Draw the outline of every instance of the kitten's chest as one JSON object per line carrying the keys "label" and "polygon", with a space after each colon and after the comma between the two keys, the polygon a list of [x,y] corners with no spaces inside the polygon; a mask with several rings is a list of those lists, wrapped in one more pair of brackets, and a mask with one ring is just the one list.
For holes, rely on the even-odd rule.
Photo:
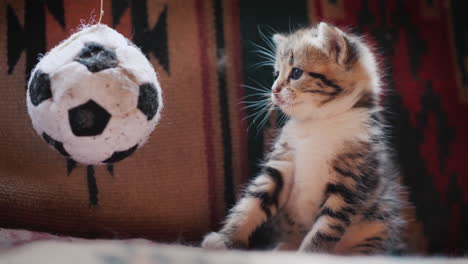
{"label": "kitten's chest", "polygon": [[349,130],[341,127],[347,123],[325,122],[319,122],[311,124],[293,124],[286,129],[289,136],[287,139],[294,149],[294,172],[293,187],[290,198],[287,205],[289,211],[294,214],[297,220],[305,225],[311,225],[317,211],[324,198],[324,193],[327,183],[336,180],[331,173],[330,167],[331,161],[336,155],[347,141],[352,140],[358,131]]}
{"label": "kitten's chest", "polygon": [[330,181],[328,169],[330,147],[333,145],[313,137],[299,140],[295,142],[294,165],[294,175],[292,191],[288,204],[289,210],[292,210],[300,222],[308,226],[314,217],[314,214],[321,202],[326,184]]}

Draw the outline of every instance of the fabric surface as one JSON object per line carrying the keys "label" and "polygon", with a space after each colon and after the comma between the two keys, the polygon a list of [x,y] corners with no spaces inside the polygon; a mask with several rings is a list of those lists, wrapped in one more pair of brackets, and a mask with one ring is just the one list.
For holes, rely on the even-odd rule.
{"label": "fabric surface", "polygon": [[40,232],[36,232],[24,230],[6,229],[0,228],[0,252],[3,251],[9,250],[16,247],[33,242],[50,240],[59,241],[79,241],[79,239],[75,239],[68,237],[62,237],[46,233]]}
{"label": "fabric surface", "polygon": [[31,232],[20,230],[10,230],[0,229],[0,263],[17,264],[43,263],[52,264],[58,263],[117,264],[181,264],[185,263],[208,264],[212,263],[221,264],[226,263],[247,264],[262,263],[281,264],[286,262],[292,264],[319,263],[323,264],[346,263],[360,263],[367,262],[379,264],[404,263],[435,263],[440,264],[445,263],[449,264],[468,263],[468,259],[434,257],[430,258],[412,257],[344,257],[314,254],[279,253],[263,252],[243,252],[239,251],[223,252],[209,251],[176,245],[168,245],[158,244],[145,240],[94,240],[76,239],[55,237],[47,234]]}
{"label": "fabric surface", "polygon": [[210,229],[216,228],[227,209],[234,203],[241,184],[258,171],[259,161],[272,135],[271,128],[280,125],[273,114],[264,129],[259,128],[250,108],[244,110],[243,100],[255,100],[255,91],[240,85],[269,87],[273,80],[271,68],[254,67],[263,59],[255,54],[255,43],[265,46],[258,29],[268,35],[275,31],[286,31],[322,20],[348,27],[364,35],[377,46],[388,82],[386,95],[382,102],[389,110],[387,117],[392,133],[390,140],[402,168],[403,182],[408,186],[410,199],[416,209],[408,214],[415,220],[408,232],[415,249],[432,253],[460,254],[468,250],[468,170],[466,161],[468,152],[468,95],[466,21],[464,11],[468,2],[460,0],[411,1],[321,0],[303,0],[297,1],[179,0],[171,1],[109,0],[104,2],[105,15],[103,21],[136,43],[150,59],[159,75],[164,92],[165,107],[160,124],[146,145],[133,155],[112,168],[98,167],[95,172],[98,191],[98,206],[90,207],[85,167],[68,163],[35,135],[25,111],[25,83],[40,54],[45,53],[78,27],[81,19],[89,20],[91,9],[99,10],[99,1],[53,0],[8,0],[0,3],[0,88],[2,93],[0,108],[0,226],[38,230],[87,237],[143,237],[161,240],[197,240]]}

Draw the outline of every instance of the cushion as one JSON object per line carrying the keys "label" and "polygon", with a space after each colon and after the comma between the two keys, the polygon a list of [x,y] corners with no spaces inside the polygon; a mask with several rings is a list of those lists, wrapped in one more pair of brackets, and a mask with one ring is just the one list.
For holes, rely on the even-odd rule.
{"label": "cushion", "polygon": [[[379,264],[406,263],[419,263],[423,264],[436,263],[467,263],[467,258],[452,258],[434,257],[430,258],[416,257],[392,257],[386,256],[364,257],[348,257],[319,254],[305,254],[270,252],[251,252],[233,251],[229,252],[221,251],[208,251],[175,244],[170,245],[153,243],[146,240],[91,240],[56,237],[47,234],[30,232],[22,230],[0,230],[0,257],[3,263],[27,264],[36,263],[84,263],[93,264],[116,263],[152,263],[156,264],[179,263],[197,263],[212,264],[236,263],[243,264],[268,263],[275,264],[290,263],[294,264],[319,263],[327,264],[352,263],[362,263],[366,261]],[[8,245],[3,241],[10,241]]]}

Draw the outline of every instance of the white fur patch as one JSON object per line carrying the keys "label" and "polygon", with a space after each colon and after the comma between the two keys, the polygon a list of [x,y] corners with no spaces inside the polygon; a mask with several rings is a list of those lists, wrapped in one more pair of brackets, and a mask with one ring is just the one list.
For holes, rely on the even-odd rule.
{"label": "white fur patch", "polygon": [[208,249],[219,250],[223,250],[227,249],[225,239],[221,234],[214,232],[212,232],[205,236],[205,237],[202,243],[202,248]]}

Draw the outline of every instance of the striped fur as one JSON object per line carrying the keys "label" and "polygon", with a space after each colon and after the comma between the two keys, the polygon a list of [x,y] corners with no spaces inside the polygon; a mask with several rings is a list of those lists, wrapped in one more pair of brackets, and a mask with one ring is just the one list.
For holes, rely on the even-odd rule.
{"label": "striped fur", "polygon": [[275,68],[278,77],[272,87],[272,102],[290,117],[277,139],[260,175],[250,182],[243,195],[227,217],[224,227],[218,232],[207,235],[201,246],[207,248],[249,247],[249,239],[256,229],[267,222],[272,223],[279,231],[276,249],[293,250],[308,252],[327,252],[341,254],[384,254],[404,250],[404,244],[400,235],[404,224],[401,212],[406,203],[402,200],[403,190],[396,179],[398,175],[389,157],[380,118],[380,111],[376,99],[380,92],[380,82],[374,57],[369,48],[358,38],[327,24],[321,23],[316,27],[297,31],[287,36],[278,35],[273,38],[277,46]]}

